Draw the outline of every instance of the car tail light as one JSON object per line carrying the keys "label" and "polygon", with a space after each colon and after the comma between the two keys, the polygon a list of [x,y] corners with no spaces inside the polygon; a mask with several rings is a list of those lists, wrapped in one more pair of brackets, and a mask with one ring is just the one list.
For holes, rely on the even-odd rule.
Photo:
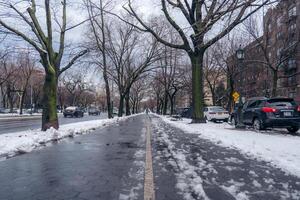
{"label": "car tail light", "polygon": [[300,105],[298,105],[297,110],[299,113],[300,111]]}
{"label": "car tail light", "polygon": [[217,114],[214,112],[209,112],[209,114]]}
{"label": "car tail light", "polygon": [[274,108],[268,107],[263,107],[262,110],[263,112],[268,113],[272,113],[278,111]]}

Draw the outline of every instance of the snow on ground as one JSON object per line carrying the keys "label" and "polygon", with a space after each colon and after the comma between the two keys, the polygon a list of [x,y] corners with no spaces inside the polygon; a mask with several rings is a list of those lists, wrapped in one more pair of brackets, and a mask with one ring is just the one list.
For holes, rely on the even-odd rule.
{"label": "snow on ground", "polygon": [[[247,130],[241,130],[235,129],[227,123],[221,124],[213,123],[209,122],[205,124],[188,124],[192,121],[188,119],[184,119],[181,121],[171,121],[170,118],[160,116],[164,121],[170,124],[175,127],[179,128],[188,133],[195,134],[199,134],[199,137],[210,140],[219,145],[226,147],[234,148],[239,150],[246,155],[270,162],[273,165],[280,168],[284,171],[297,176],[300,177],[300,137],[289,135],[267,133],[263,133]],[[233,188],[228,188],[232,191],[233,193]]]}
{"label": "snow on ground", "polygon": [[[176,188],[178,188],[182,194],[185,200],[193,199],[193,193],[199,197],[204,200],[208,200],[209,199],[205,192],[203,188],[203,182],[202,178],[196,173],[197,167],[189,164],[186,157],[184,149],[177,149],[173,141],[172,142],[167,131],[157,122],[153,125],[155,125],[159,135],[159,140],[162,140],[167,146],[167,150],[166,148],[164,153],[165,157],[173,157],[175,160],[168,160],[169,164],[170,164],[175,168],[179,169],[179,171],[175,173],[177,181]],[[199,160],[199,163],[202,163],[202,165],[206,165],[203,163]]]}
{"label": "snow on ground", "polygon": [[40,116],[43,114],[39,113],[35,113],[31,114],[25,113],[21,115],[17,113],[0,113],[0,117],[15,117],[30,116]]}
{"label": "snow on ground", "polygon": [[1,134],[0,137],[0,159],[3,159],[11,157],[17,154],[27,153],[40,146],[46,145],[48,143],[62,139],[68,137],[74,137],[78,135],[86,134],[91,132],[97,128],[99,128],[119,122],[119,121],[127,119],[129,117],[118,117],[111,119],[106,119],[87,121],[62,125],[61,125],[59,130],[51,128],[45,132],[38,130],[31,130],[13,133]]}

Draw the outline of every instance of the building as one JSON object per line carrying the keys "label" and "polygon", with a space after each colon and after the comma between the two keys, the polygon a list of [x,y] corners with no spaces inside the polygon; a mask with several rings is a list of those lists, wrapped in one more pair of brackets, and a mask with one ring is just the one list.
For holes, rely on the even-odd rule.
{"label": "building", "polygon": [[[264,28],[263,35],[245,47],[245,59],[242,61],[238,61],[232,57],[228,59],[231,65],[237,65],[241,72],[237,78],[236,85],[236,89],[242,92],[244,97],[263,96],[272,96],[272,91],[273,85],[277,85],[277,96],[282,96],[294,98],[300,103],[300,46],[299,42],[300,36],[300,0],[283,0],[278,3],[276,7],[269,9],[264,17]],[[278,75],[274,78],[275,73]]]}

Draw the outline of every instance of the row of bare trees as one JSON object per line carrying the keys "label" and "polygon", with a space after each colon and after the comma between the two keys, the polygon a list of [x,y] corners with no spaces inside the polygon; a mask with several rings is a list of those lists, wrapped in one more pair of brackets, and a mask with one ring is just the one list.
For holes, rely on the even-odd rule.
{"label": "row of bare trees", "polygon": [[39,68],[37,67],[36,62],[30,55],[30,51],[28,49],[24,51],[16,53],[8,49],[0,51],[2,52],[2,56],[0,60],[0,78],[1,100],[2,104],[1,107],[8,108],[10,109],[10,112],[12,112],[16,104],[18,104],[19,112],[21,115],[23,112],[23,107],[25,104],[30,106],[34,104],[38,105],[40,103],[41,85],[41,81],[43,81],[43,74]]}
{"label": "row of bare trees", "polygon": [[[19,114],[23,114],[24,105],[26,109],[31,109],[32,112],[35,112],[42,107],[42,100],[44,76],[44,71],[38,66],[34,57],[29,54],[33,53],[28,49],[16,52],[9,49],[5,50],[1,51],[0,66],[0,91],[1,103],[0,107],[9,109],[9,112],[16,112],[15,108],[19,108]],[[76,105],[84,107],[88,107],[90,105],[95,104],[97,95],[94,87],[86,81],[86,72],[78,73],[78,69],[76,72],[72,71],[63,74],[60,78],[58,84],[58,102],[57,106],[62,109],[68,106]]]}
{"label": "row of bare trees", "polygon": [[[100,78],[104,80],[105,91],[109,117],[112,117],[113,110],[112,83],[116,86],[118,94],[118,115],[122,116],[124,112],[128,115],[133,111],[137,110],[139,95],[133,95],[140,90],[141,81],[146,77],[154,77],[152,81],[158,84],[154,89],[162,88],[162,91],[157,92],[157,109],[165,114],[169,103],[173,113],[177,93],[183,88],[190,93],[193,113],[192,118],[195,123],[205,122],[203,113],[204,99],[204,77],[205,55],[208,49],[229,33],[237,26],[262,7],[270,3],[270,0],[160,0],[162,15],[151,16],[147,20],[140,16],[139,11],[130,0],[123,7],[127,14],[120,14],[112,2],[103,0],[83,0],[82,12],[87,13],[88,18],[75,24],[68,19],[68,13],[72,7],[67,0],[62,0],[60,4],[50,0],[40,1],[32,0],[26,1],[6,0],[0,3],[1,16],[0,23],[0,30],[6,34],[19,38],[30,45],[38,54],[40,62],[44,69],[44,78],[42,103],[43,107],[42,130],[46,130],[51,127],[59,128],[56,108],[58,99],[57,92],[59,80],[62,74],[89,52],[89,63],[101,70],[102,74]],[[80,26],[86,26],[88,30],[82,40],[84,44],[80,46],[68,45],[66,34]],[[189,60],[190,69],[186,69],[187,63],[180,60],[179,55],[184,53]],[[183,16],[185,21],[178,20],[179,15]]]}

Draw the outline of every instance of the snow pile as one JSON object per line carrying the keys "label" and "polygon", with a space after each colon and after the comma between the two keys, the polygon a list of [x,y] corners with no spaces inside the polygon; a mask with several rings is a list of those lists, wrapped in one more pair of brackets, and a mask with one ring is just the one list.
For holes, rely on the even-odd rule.
{"label": "snow pile", "polygon": [[247,130],[241,130],[235,129],[231,126],[227,124],[220,124],[212,123],[208,122],[207,124],[188,124],[191,122],[189,119],[185,119],[182,121],[177,121],[175,122],[165,117],[160,116],[164,121],[170,124],[175,127],[179,128],[188,133],[195,134],[199,134],[199,137],[210,140],[219,145],[226,147],[234,148],[239,150],[243,153],[250,156],[269,162],[276,167],[279,167],[285,171],[296,176],[300,177],[300,137],[295,136],[272,133],[261,133],[253,131]]}
{"label": "snow pile", "polygon": [[202,178],[196,173],[197,167],[193,166],[188,163],[185,154],[188,152],[186,152],[182,149],[177,149],[174,144],[169,137],[170,133],[166,133],[166,129],[165,131],[158,123],[155,123],[157,129],[160,136],[158,138],[164,142],[167,146],[167,148],[164,153],[166,157],[171,157],[175,159],[167,161],[176,169],[179,171],[175,173],[177,181],[176,187],[181,191],[184,198],[185,199],[187,200],[194,199],[193,196],[194,194],[204,200],[209,199],[206,194],[203,188],[203,182]]}
{"label": "snow pile", "polygon": [[40,116],[43,114],[39,113],[35,113],[31,114],[27,113],[23,113],[21,116],[19,113],[0,113],[0,117],[20,117],[25,116],[23,117],[28,116]]}
{"label": "snow pile", "polygon": [[240,187],[244,186],[244,183],[238,182],[231,180],[230,182],[229,180],[230,186],[221,186],[222,190],[223,189],[233,196],[237,199],[240,200],[249,200],[248,196],[247,195],[248,192],[240,192]]}
{"label": "snow pile", "polygon": [[7,158],[11,157],[15,155],[29,152],[38,147],[46,144],[50,142],[57,141],[67,137],[73,137],[77,135],[80,135],[89,133],[96,129],[104,126],[113,124],[119,122],[120,120],[124,120],[129,117],[122,117],[120,118],[106,119],[87,121],[69,124],[61,125],[59,130],[51,128],[45,132],[38,130],[31,130],[13,133],[9,133],[0,135],[0,158]]}

